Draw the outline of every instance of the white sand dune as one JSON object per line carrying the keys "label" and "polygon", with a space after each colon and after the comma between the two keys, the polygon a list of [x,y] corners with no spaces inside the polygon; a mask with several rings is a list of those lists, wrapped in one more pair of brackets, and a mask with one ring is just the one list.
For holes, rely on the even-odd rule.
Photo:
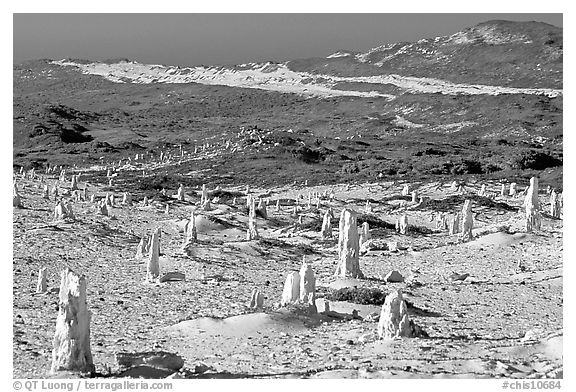
{"label": "white sand dune", "polygon": [[436,79],[401,76],[392,74],[386,75],[359,77],[345,77],[292,71],[284,64],[252,64],[245,69],[201,66],[185,68],[170,66],[142,64],[135,62],[124,62],[109,64],[95,62],[84,64],[63,60],[51,62],[57,65],[75,67],[85,74],[98,75],[117,83],[137,83],[141,84],[158,83],[194,83],[258,89],[320,97],[348,96],[365,97],[381,97],[394,100],[394,95],[386,94],[376,91],[340,90],[335,86],[339,83],[362,83],[368,86],[379,85],[383,86],[391,85],[411,93],[438,93],[450,95],[486,95],[519,94],[544,95],[551,97],[562,95],[562,89],[541,89],[521,88],[481,85],[458,84]]}

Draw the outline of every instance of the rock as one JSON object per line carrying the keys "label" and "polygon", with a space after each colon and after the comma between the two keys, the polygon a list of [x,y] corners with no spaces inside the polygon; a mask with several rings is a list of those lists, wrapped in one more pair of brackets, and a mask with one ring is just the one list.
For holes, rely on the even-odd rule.
{"label": "rock", "polygon": [[158,227],[154,232],[151,238],[151,242],[149,259],[147,265],[147,281],[152,282],[156,280],[159,276],[160,272],[159,263],[159,238],[160,232],[159,234],[160,229]]}
{"label": "rock", "polygon": [[472,229],[473,227],[473,219],[471,205],[471,200],[467,199],[464,204],[462,211],[462,222],[461,226],[462,230],[460,234],[460,238],[462,242],[468,241],[473,239]]}
{"label": "rock", "polygon": [[418,195],[417,191],[412,191],[411,195],[412,197],[412,203],[418,203],[419,201]]}
{"label": "rock", "polygon": [[292,272],[288,274],[285,282],[281,302],[281,306],[285,306],[289,304],[295,304],[299,302],[300,294],[300,276],[298,272]]}
{"label": "rock", "polygon": [[378,246],[373,239],[367,239],[369,240],[363,242],[360,247],[360,254],[363,255],[370,251],[370,250],[377,249],[378,249]]}
{"label": "rock", "polygon": [[56,329],[53,342],[51,373],[63,370],[86,372],[94,372],[94,366],[90,346],[90,327],[91,313],[87,310],[86,293],[86,281],[84,276],[80,276],[68,268],[62,272],[59,294],[59,310],[56,323]]}
{"label": "rock", "polygon": [[335,275],[342,277],[362,278],[363,276],[359,264],[359,239],[357,227],[357,217],[355,212],[352,209],[344,208],[341,213],[339,225],[339,240],[338,244],[339,256],[339,260]]}
{"label": "rock", "polygon": [[387,243],[387,247],[390,252],[398,252],[398,242],[396,241],[390,241],[388,242]]}
{"label": "rock", "polygon": [[184,365],[184,359],[177,354],[161,351],[156,352],[149,352],[133,353],[121,352],[116,354],[115,356],[118,366],[123,369],[131,368],[136,366],[145,365],[160,369],[164,369],[176,371],[180,370]]}
{"label": "rock", "polygon": [[184,281],[185,279],[185,275],[184,273],[173,271],[175,272],[168,272],[161,276],[159,280],[160,283],[174,281]]}
{"label": "rock", "polygon": [[280,212],[281,210],[280,200],[278,199],[276,203],[276,212]]}
{"label": "rock", "polygon": [[373,313],[369,313],[364,319],[364,321],[371,322],[375,322],[379,321],[380,317],[380,314],[377,312],[371,312]]}
{"label": "rock", "polygon": [[541,218],[539,202],[538,195],[538,177],[532,177],[530,181],[530,185],[526,193],[526,196],[524,201],[524,205],[526,217],[525,224],[525,228],[527,232],[531,232],[535,230],[539,230],[541,227]]}
{"label": "rock", "polygon": [[404,280],[403,276],[398,272],[398,271],[394,270],[390,272],[385,276],[385,281],[390,282],[403,282]]}
{"label": "rock", "polygon": [[461,274],[454,272],[448,277],[449,280],[454,281],[463,281],[468,277],[471,275],[468,273]]}
{"label": "rock", "polygon": [[260,291],[254,288],[251,295],[251,299],[249,304],[249,308],[252,309],[259,309],[263,308],[264,301],[264,297]]}
{"label": "rock", "polygon": [[47,269],[44,267],[39,270],[39,272],[36,293],[43,293],[47,292]]}
{"label": "rock", "polygon": [[378,339],[378,335],[376,333],[372,332],[368,332],[368,333],[363,334],[358,338],[358,342],[362,344],[370,343],[374,342]]}
{"label": "rock", "polygon": [[412,337],[412,333],[408,316],[407,307],[402,295],[401,290],[396,290],[386,296],[385,302],[382,307],[378,328],[378,334],[381,339],[394,339],[400,337]]}

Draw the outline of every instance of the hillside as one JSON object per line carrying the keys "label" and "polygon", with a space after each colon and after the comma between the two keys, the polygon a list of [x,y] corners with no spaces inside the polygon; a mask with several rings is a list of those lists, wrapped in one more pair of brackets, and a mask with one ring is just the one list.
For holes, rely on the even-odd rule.
{"label": "hillside", "polygon": [[[14,164],[19,165],[42,165],[50,157],[51,163],[98,162],[102,156],[112,159],[133,155],[141,149],[156,151],[161,147],[183,143],[201,144],[206,137],[224,141],[231,138],[243,128],[255,128],[276,133],[293,132],[293,139],[311,149],[321,149],[314,165],[307,164],[301,175],[319,175],[337,181],[350,178],[367,179],[402,176],[414,177],[470,174],[488,176],[529,177],[533,170],[552,169],[547,175],[559,186],[562,151],[562,30],[542,23],[490,21],[448,36],[382,46],[363,53],[340,51],[327,57],[292,61],[282,64],[243,64],[232,67],[181,67],[139,64],[128,60],[91,61],[87,60],[39,60],[14,66]],[[276,146],[275,159],[258,156],[250,157],[250,165],[263,169],[295,163],[293,146]],[[291,182],[296,174],[289,171],[282,177]]]}

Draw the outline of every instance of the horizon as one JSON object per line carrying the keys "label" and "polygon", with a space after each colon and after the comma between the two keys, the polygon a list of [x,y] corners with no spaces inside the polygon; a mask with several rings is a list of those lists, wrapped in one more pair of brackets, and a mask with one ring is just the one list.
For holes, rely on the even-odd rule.
{"label": "horizon", "polygon": [[378,46],[398,42],[414,42],[420,39],[449,35],[489,20],[530,21],[547,23],[563,29],[563,14],[415,14],[397,13],[393,14],[13,14],[13,65],[40,59],[79,59],[95,61],[126,59],[147,64],[160,64],[185,67],[204,65],[230,65],[254,62],[279,62],[314,57],[324,57],[340,50],[362,52]]}

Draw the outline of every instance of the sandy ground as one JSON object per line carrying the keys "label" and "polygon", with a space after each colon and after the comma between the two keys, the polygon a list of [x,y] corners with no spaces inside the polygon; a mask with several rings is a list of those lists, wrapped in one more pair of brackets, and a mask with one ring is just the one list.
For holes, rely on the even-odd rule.
{"label": "sandy ground", "polygon": [[[41,182],[16,177],[24,208],[13,208],[13,284],[14,378],[48,378],[58,304],[57,297],[61,271],[68,266],[87,277],[88,307],[92,311],[91,344],[97,373],[117,375],[116,352],[170,351],[184,357],[187,377],[435,378],[562,377],[563,305],[562,221],[545,215],[540,232],[524,233],[522,217],[517,211],[473,205],[476,239],[464,244],[445,230],[437,230],[429,208],[414,209],[410,201],[402,208],[398,199],[403,183],[379,183],[310,188],[302,186],[250,190],[253,195],[269,198],[268,219],[256,218],[262,240],[246,241],[247,214],[244,197],[238,197],[236,205],[226,198],[214,203],[211,211],[199,210],[200,189],[187,189],[187,202],[178,202],[173,189],[168,215],[165,211],[166,202],[156,201],[145,207],[138,199],[133,206],[115,205],[108,218],[97,214],[90,201],[73,202],[76,220],[53,222],[54,199],[43,199]],[[409,306],[410,317],[428,333],[429,337],[384,341],[376,339],[377,322],[367,315],[380,312],[380,306],[331,301],[330,307],[339,317],[321,313],[312,315],[299,309],[278,307],[287,273],[300,270],[303,254],[312,265],[317,281],[318,309],[323,310],[324,295],[334,288],[354,286],[390,290],[402,289]],[[398,241],[399,251],[371,250],[359,257],[364,280],[334,278],[337,256],[337,223],[334,241],[322,241],[317,230],[294,230],[296,220],[291,207],[299,194],[304,224],[321,222],[324,211],[332,206],[336,219],[345,205],[363,213],[366,199],[371,199],[372,215],[391,224],[405,211],[411,225],[430,229],[430,234],[399,234],[383,227],[370,229],[374,241]],[[140,237],[161,227],[161,273],[176,271],[185,273],[186,281],[146,284],[146,260],[134,257]],[[183,254],[184,225],[192,210],[197,210],[198,242],[191,256]],[[422,195],[438,201],[455,194],[448,184],[411,184]],[[322,199],[320,209],[306,206],[308,191],[322,192],[326,189],[334,190],[335,200]],[[35,294],[37,275],[41,267],[48,268],[48,294]],[[265,298],[264,308],[255,312],[247,307],[253,288],[260,290]],[[120,201],[123,181],[142,169],[120,171],[112,191]],[[383,276],[395,269],[406,279],[401,283],[387,283]],[[103,198],[108,188],[91,182],[87,193]],[[522,198],[496,198],[512,207],[521,207]],[[465,189],[475,195],[481,184],[471,184]],[[463,281],[450,279],[453,274],[470,274]],[[543,208],[548,211],[548,197],[541,193]],[[275,212],[276,199],[282,200],[282,211]],[[489,191],[498,191],[500,185],[487,183]],[[51,185],[58,179],[54,174],[45,181]],[[351,318],[353,309],[358,311],[359,318]],[[61,193],[70,185],[61,183]]]}

